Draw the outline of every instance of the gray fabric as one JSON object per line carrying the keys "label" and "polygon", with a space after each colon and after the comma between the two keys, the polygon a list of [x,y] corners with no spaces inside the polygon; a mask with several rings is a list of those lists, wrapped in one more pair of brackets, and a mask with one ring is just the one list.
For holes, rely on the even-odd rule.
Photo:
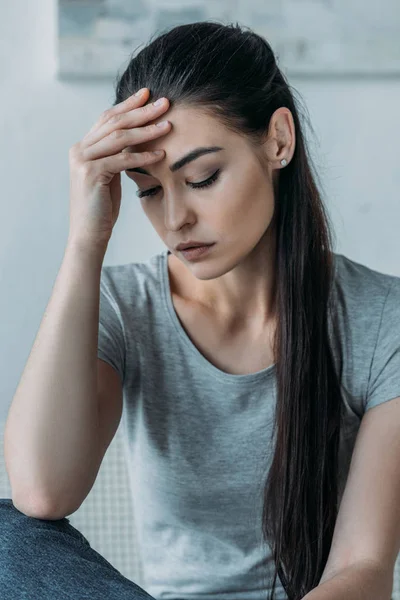
{"label": "gray fabric", "polygon": [[[145,580],[144,589],[157,599],[188,598],[192,600],[261,600],[272,582],[273,567],[269,549],[263,544],[261,530],[262,492],[272,457],[271,430],[276,400],[275,365],[253,374],[237,375],[225,373],[209,362],[194,345],[181,323],[172,305],[167,266],[168,249],[145,261],[102,268],[98,356],[116,368],[123,382],[123,414],[121,422],[139,545]],[[336,307],[333,329],[344,354],[342,384],[349,394],[344,394],[344,415],[340,451],[341,498],[356,437],[364,411],[400,395],[400,278],[378,272],[335,253],[335,282],[332,298]],[[278,578],[277,600],[287,598]]]}

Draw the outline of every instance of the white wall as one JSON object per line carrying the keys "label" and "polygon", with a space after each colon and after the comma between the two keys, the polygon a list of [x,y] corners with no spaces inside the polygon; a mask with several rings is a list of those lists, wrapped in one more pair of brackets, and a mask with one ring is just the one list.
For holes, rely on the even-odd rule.
{"label": "white wall", "polygon": [[[0,361],[0,417],[6,415],[36,335],[62,260],[69,227],[69,177],[68,150],[71,145],[81,139],[103,111],[112,104],[114,95],[112,82],[62,82],[55,80],[57,0],[12,0],[0,0],[0,169],[1,191],[0,282],[1,286]],[[304,98],[317,138],[310,139],[327,196],[326,201],[334,224],[337,237],[336,251],[379,271],[400,276],[400,176],[397,147],[400,130],[400,78],[391,80],[290,80]],[[166,248],[143,214],[139,201],[124,175],[121,211],[103,264],[112,264],[143,260]]]}

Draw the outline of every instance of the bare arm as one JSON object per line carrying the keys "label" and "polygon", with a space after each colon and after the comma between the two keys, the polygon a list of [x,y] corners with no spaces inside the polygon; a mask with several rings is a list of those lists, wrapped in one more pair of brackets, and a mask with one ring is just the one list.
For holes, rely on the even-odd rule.
{"label": "bare arm", "polygon": [[[149,88],[144,88],[142,96],[133,96],[105,111],[84,138],[70,148],[70,229],[64,258],[48,305],[22,376],[9,410],[4,435],[4,452],[14,505],[25,514],[45,518],[59,518],[76,510],[90,491],[107,447],[117,427],[122,408],[121,383],[112,368],[97,358],[101,269],[108,243],[119,214],[121,199],[120,172],[159,161],[165,155],[137,151],[137,146],[150,139],[157,139],[170,131],[171,122],[165,128],[145,124],[163,114],[170,107],[167,99],[159,106],[143,103],[148,100]],[[124,152],[129,147],[135,151]]]}
{"label": "bare arm", "polygon": [[99,427],[97,397],[97,356],[100,286],[101,269],[106,248],[87,248],[68,243],[50,299],[26,365],[9,410],[4,433],[4,452],[7,472],[11,483],[13,501],[20,510],[33,516],[61,512],[65,506],[72,507],[70,495],[83,498],[93,485],[101,459],[98,440]]}

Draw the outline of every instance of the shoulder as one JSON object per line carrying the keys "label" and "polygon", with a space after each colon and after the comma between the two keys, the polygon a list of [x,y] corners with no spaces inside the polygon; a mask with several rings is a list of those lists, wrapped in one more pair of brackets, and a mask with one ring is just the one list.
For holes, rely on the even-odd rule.
{"label": "shoulder", "polygon": [[335,284],[337,289],[341,294],[342,300],[346,299],[348,303],[355,302],[368,310],[379,307],[385,300],[389,292],[393,287],[393,292],[398,294],[400,289],[400,277],[381,272],[351,259],[341,254],[334,253],[335,273]]}
{"label": "shoulder", "polygon": [[400,277],[384,273],[357,262],[341,254],[334,254],[335,272],[332,294],[332,299],[334,311],[338,320],[346,321],[346,326],[357,331],[363,336],[372,336],[377,335],[383,312],[392,311],[400,317]]}
{"label": "shoulder", "polygon": [[337,350],[339,346],[343,363],[342,382],[349,393],[349,402],[353,411],[361,418],[368,396],[371,392],[371,385],[382,366],[379,361],[384,362],[393,351],[391,348],[399,344],[400,334],[400,277],[383,273],[340,254],[335,254],[335,276],[332,299],[332,324],[333,353],[338,359]]}
{"label": "shoulder", "polygon": [[384,273],[357,262],[341,254],[334,254],[335,272],[333,290],[333,306],[338,318],[351,329],[360,331],[361,335],[373,338],[377,335],[383,315],[389,313],[400,315],[400,277]]}
{"label": "shoulder", "polygon": [[103,265],[101,272],[101,291],[112,296],[118,302],[129,302],[134,299],[136,303],[140,301],[140,298],[152,295],[153,290],[156,295],[160,285],[162,254],[156,254],[146,260],[114,265]]}

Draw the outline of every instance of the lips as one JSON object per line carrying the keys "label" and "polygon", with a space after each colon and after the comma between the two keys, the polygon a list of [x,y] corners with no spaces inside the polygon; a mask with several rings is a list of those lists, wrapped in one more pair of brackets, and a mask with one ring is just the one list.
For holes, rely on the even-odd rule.
{"label": "lips", "polygon": [[212,243],[194,242],[193,243],[187,244],[178,245],[176,249],[179,251],[185,250],[193,248],[208,246],[212,245]]}

